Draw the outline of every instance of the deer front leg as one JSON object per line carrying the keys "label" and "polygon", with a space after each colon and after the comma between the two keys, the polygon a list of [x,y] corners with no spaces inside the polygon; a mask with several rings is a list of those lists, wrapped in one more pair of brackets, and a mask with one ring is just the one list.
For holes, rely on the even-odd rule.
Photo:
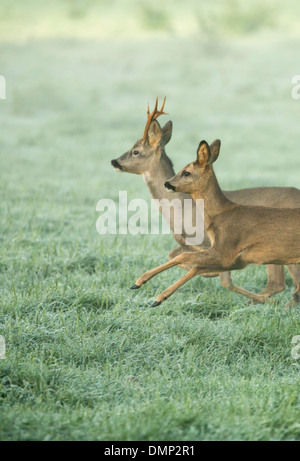
{"label": "deer front leg", "polygon": [[[183,277],[175,283],[168,288],[157,297],[155,302],[151,307],[156,307],[171,296],[176,290],[192,278],[205,272],[209,277],[209,271],[207,268],[201,269],[198,267],[194,267]],[[219,274],[221,282],[224,287],[244,296],[254,300],[259,303],[265,303],[267,297],[255,294],[249,291],[237,286],[233,284],[231,276],[231,272],[224,272]],[[211,272],[214,274],[214,271]]]}
{"label": "deer front leg", "polygon": [[269,297],[273,295],[277,294],[283,291],[286,287],[286,285],[284,273],[284,268],[283,266],[275,265],[267,265],[268,279],[268,281],[267,286],[258,294],[261,295],[267,296]]}
{"label": "deer front leg", "polygon": [[[170,252],[168,256],[169,260],[170,260],[182,253],[186,252],[199,251],[199,249],[195,250],[194,247],[190,246],[179,246]],[[202,277],[209,278],[217,277],[219,274],[219,272],[208,272],[210,273],[205,273],[201,274]],[[190,265],[179,265],[179,267],[184,269],[188,271],[192,268]]]}
{"label": "deer front leg", "polygon": [[182,255],[179,255],[168,262],[151,270],[148,271],[141,276],[131,288],[132,290],[137,289],[138,289],[149,280],[153,277],[159,273],[168,269],[181,263],[176,263],[176,260]]}
{"label": "deer front leg", "polygon": [[175,283],[168,288],[157,297],[156,300],[152,306],[153,307],[159,306],[160,304],[168,298],[180,287],[186,283],[194,277],[199,274],[199,269],[196,267],[194,267],[183,277],[180,279]]}
{"label": "deer front leg", "polygon": [[[180,254],[182,254],[183,252],[190,251],[194,251],[192,250],[193,249],[189,250],[189,248],[186,249],[186,247],[180,246],[171,251],[168,256],[169,260],[173,259],[174,258]],[[189,271],[191,268],[190,266],[186,265],[179,265],[179,267],[185,270]]]}
{"label": "deer front leg", "polygon": [[176,248],[171,251],[168,256],[169,260],[170,260],[182,253],[184,250],[182,246],[180,246]]}
{"label": "deer front leg", "polygon": [[[169,260],[170,260],[181,254],[185,252],[194,251],[195,251],[194,249],[186,246],[179,246],[170,252],[168,256]],[[178,267],[180,267],[186,270],[190,270],[192,268],[186,265],[181,265]]]}
{"label": "deer front leg", "polygon": [[172,267],[179,265],[185,264],[198,267],[198,269],[203,269],[207,268],[209,270],[202,272],[215,272],[222,268],[221,260],[218,251],[213,248],[207,251],[189,252],[185,252],[177,256],[171,260],[166,263],[143,274],[130,289],[138,289],[145,283],[153,277],[158,274]]}
{"label": "deer front leg", "polygon": [[253,293],[241,287],[234,285],[232,280],[231,273],[232,272],[224,272],[219,274],[220,280],[223,287],[232,291],[248,298],[256,302],[257,303],[264,304],[268,297],[267,295]]}

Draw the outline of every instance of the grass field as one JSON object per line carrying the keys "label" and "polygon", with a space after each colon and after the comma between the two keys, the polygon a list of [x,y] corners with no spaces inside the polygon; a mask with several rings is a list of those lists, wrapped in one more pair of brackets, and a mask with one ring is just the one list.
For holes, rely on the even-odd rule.
{"label": "grass field", "polygon": [[[101,197],[117,199],[119,190],[128,190],[128,198],[150,198],[141,177],[115,173],[109,161],[127,150],[143,133],[147,102],[166,95],[168,118],[174,121],[174,134],[167,150],[177,170],[193,159],[199,140],[221,138],[223,145],[216,171],[223,189],[268,185],[299,187],[299,118],[300,102],[291,98],[291,77],[299,72],[299,39],[292,12],[287,8],[265,16],[251,11],[252,23],[246,20],[243,11],[234,8],[216,16],[218,28],[213,32],[214,12],[208,9],[203,17],[198,10],[186,17],[186,28],[180,27],[180,5],[170,18],[166,10],[139,8],[131,1],[136,16],[124,15],[121,6],[110,11],[108,2],[99,2],[104,10],[89,13],[82,2],[56,2],[51,11],[40,12],[35,1],[28,2],[27,7],[3,0],[1,7],[7,16],[1,16],[0,72],[7,80],[7,100],[0,100],[0,186],[1,192],[0,303],[0,333],[6,340],[7,358],[0,361],[0,440],[300,440],[300,362],[292,358],[292,337],[300,334],[300,308],[283,311],[283,307],[291,298],[293,286],[287,274],[287,290],[265,305],[248,306],[247,300],[223,289],[218,281],[198,278],[181,288],[170,300],[154,310],[149,307],[158,293],[182,276],[181,268],[172,269],[151,280],[143,289],[133,293],[128,289],[144,271],[165,261],[175,243],[170,236],[99,236],[96,231],[96,204]],[[233,275],[239,285],[258,292],[266,285],[266,268],[251,267]]]}

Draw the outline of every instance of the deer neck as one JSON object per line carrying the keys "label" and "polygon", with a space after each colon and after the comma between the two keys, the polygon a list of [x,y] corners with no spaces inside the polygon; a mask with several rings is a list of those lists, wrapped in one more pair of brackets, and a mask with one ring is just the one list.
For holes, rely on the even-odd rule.
{"label": "deer neck", "polygon": [[169,200],[176,197],[174,196],[182,194],[172,194],[172,198],[169,193],[164,186],[164,183],[169,179],[175,175],[171,160],[167,156],[165,153],[162,153],[160,161],[155,167],[150,167],[148,171],[143,174],[143,177],[153,198],[161,200],[161,199],[165,198]]}
{"label": "deer neck", "polygon": [[[164,187],[164,183],[175,175],[171,160],[163,152],[159,164],[142,175],[145,181],[151,194],[152,198],[160,201],[164,199],[171,201],[175,199],[180,200],[183,207],[183,200],[191,197],[182,193],[171,193]],[[168,223],[172,231],[174,232],[175,222],[182,221],[182,208],[174,207],[174,211],[169,219],[169,216],[164,216],[164,211],[161,206],[159,209]],[[173,233],[175,238],[179,244],[184,245],[186,236],[184,230],[181,235]]]}
{"label": "deer neck", "polygon": [[212,221],[214,217],[220,214],[231,206],[232,206],[232,202],[226,197],[221,189],[216,177],[214,171],[212,170],[206,186],[204,192],[196,192],[192,194],[193,200],[195,201],[198,199],[204,199],[204,210],[205,226],[208,227]]}

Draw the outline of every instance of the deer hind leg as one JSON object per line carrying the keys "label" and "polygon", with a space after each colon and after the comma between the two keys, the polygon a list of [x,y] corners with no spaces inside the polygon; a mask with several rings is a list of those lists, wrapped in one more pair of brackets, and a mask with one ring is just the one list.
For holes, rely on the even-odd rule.
{"label": "deer hind leg", "polygon": [[268,282],[266,287],[259,293],[259,295],[263,295],[269,297],[273,295],[277,294],[283,291],[286,287],[285,277],[284,272],[284,268],[283,266],[275,265],[267,265],[268,278]]}
{"label": "deer hind leg", "polygon": [[[293,294],[292,308],[293,307],[300,303],[300,265],[288,265],[287,268],[293,280],[293,282],[295,286],[295,290]],[[291,303],[290,303],[285,307],[289,307]]]}
{"label": "deer hind leg", "polygon": [[263,304],[267,301],[268,296],[261,294],[256,294],[249,291],[241,287],[234,285],[232,279],[231,272],[224,272],[219,274],[220,280],[223,287],[248,298],[257,303]]}

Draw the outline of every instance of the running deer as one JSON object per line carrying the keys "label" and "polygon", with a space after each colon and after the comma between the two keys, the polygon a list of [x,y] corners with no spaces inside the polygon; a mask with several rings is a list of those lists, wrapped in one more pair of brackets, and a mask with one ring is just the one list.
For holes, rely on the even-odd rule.
{"label": "running deer", "polygon": [[[148,104],[147,115],[147,121],[142,138],[138,140],[130,150],[117,159],[111,161],[112,166],[118,171],[138,174],[143,176],[153,198],[158,200],[169,199],[169,194],[164,187],[164,183],[175,174],[171,159],[166,155],[165,148],[172,136],[172,121],[167,122],[162,129],[156,119],[164,113],[165,98],[161,110],[157,110],[158,100],[156,100],[154,111],[150,113]],[[233,201],[246,205],[261,205],[279,207],[300,207],[300,190],[293,188],[282,188],[270,187],[268,188],[256,188],[233,191],[225,191],[224,194]],[[268,284],[260,294],[270,296],[285,290],[284,266],[267,265]],[[170,224],[175,239],[180,246],[170,252],[169,259],[173,258],[184,251],[195,251],[194,247],[185,244],[187,236],[184,230],[182,234],[174,234],[174,222],[178,219],[182,220],[182,215],[176,216],[176,209],[171,209]],[[210,277],[219,275],[223,286],[235,291],[230,272],[225,273],[205,274],[200,275]],[[300,269],[289,267],[296,285],[300,279]],[[189,198],[188,194],[174,193],[174,198],[179,199],[183,205],[185,199]],[[217,156],[219,149],[218,141],[210,146],[212,155]],[[207,248],[211,245],[207,233],[201,248]],[[253,293],[252,301],[261,302],[261,297]],[[195,214],[195,203],[193,203],[193,214]],[[183,264],[182,267],[188,268]]]}
{"label": "running deer", "polygon": [[[211,247],[207,250],[200,248],[193,252],[184,252],[166,263],[147,272],[138,279],[132,289],[140,288],[146,282],[159,273],[177,265],[187,264],[193,266],[186,275],[158,296],[152,307],[159,305],[173,294],[178,288],[197,275],[212,272],[223,272],[242,269],[251,264],[265,265],[270,264],[281,265],[300,264],[300,208],[277,208],[241,205],[233,202],[222,192],[213,169],[213,163],[219,156],[213,156],[210,148],[206,141],[202,141],[198,148],[196,161],[188,165],[179,173],[165,183],[165,187],[171,191],[185,193],[191,195],[194,201],[201,199],[205,200],[204,216],[207,233],[211,242]],[[300,300],[300,285],[298,281],[294,280],[296,287],[293,297],[294,307]],[[261,294],[263,303],[265,296]]]}

